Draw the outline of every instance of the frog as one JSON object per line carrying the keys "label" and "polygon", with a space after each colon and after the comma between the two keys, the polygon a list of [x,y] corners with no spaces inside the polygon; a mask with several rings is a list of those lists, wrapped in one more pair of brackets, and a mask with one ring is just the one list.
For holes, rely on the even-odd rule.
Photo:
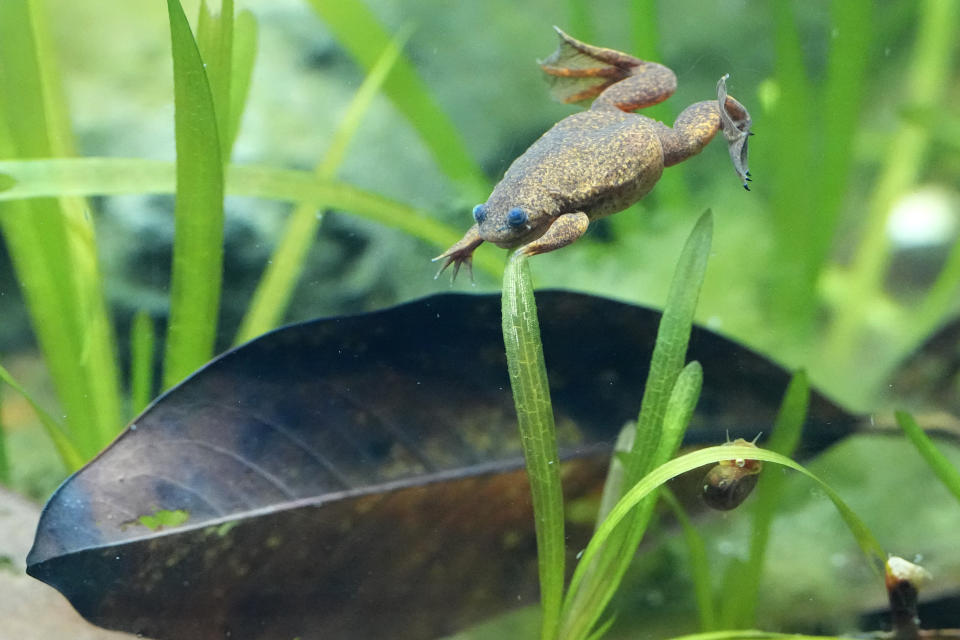
{"label": "frog", "polygon": [[726,92],[727,73],[717,83],[717,100],[699,101],[685,108],[670,126],[634,111],[663,102],[678,88],[676,74],[665,65],[643,60],[619,51],[587,44],[554,27],[560,42],[556,51],[538,64],[550,82],[553,98],[565,103],[580,103],[593,99],[588,109],[565,117],[548,130],[511,164],[486,201],[473,207],[474,223],[460,240],[432,261],[443,261],[436,277],[453,265],[452,280],[464,265],[472,272],[472,254],[484,241],[529,257],[566,247],[584,235],[591,221],[622,211],[649,194],[665,169],[696,155],[721,131],[727,142],[733,167],[746,191],[752,178],[748,169],[747,152],[752,120],[745,106]]}

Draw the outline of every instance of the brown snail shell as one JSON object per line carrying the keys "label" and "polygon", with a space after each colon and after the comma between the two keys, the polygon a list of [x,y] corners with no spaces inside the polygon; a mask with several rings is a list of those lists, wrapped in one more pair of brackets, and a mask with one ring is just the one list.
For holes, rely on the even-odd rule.
{"label": "brown snail shell", "polygon": [[[736,508],[747,498],[756,485],[763,465],[759,460],[739,459],[721,461],[708,472],[704,478],[702,497],[706,505],[714,509],[726,511]],[[756,445],[748,441],[739,438],[730,444],[741,445]]]}

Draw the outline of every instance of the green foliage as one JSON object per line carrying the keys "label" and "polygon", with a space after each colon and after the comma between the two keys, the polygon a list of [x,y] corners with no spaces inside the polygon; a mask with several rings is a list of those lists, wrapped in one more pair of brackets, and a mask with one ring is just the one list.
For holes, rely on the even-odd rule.
{"label": "green foliage", "polygon": [[[413,65],[406,56],[400,55],[390,76],[384,80],[383,90],[397,108],[417,130],[422,139],[432,152],[437,164],[460,189],[465,200],[472,202],[485,199],[489,189],[489,182],[467,148],[460,133],[435,99]],[[391,35],[361,0],[343,0],[336,2],[321,0],[309,0],[311,4],[340,42],[368,73],[376,64],[378,52],[386,50],[391,45]]]}
{"label": "green foliage", "polygon": [[[722,593],[739,593],[740,597],[723,600],[720,621],[720,628],[749,628],[756,624],[756,610],[761,578],[770,531],[777,507],[780,502],[785,478],[782,474],[768,473],[762,475],[758,483],[752,511],[752,522],[749,553],[745,563],[735,559],[727,574]],[[802,371],[795,374],[787,390],[768,444],[770,450],[786,456],[792,456],[799,442],[808,407],[810,394],[806,374]]]}
{"label": "green foliage", "polygon": [[531,489],[535,518],[542,607],[541,639],[550,640],[556,637],[560,616],[564,579],[565,549],[563,497],[556,434],[530,271],[527,259],[523,254],[515,253],[510,259],[504,274],[502,302],[502,324],[509,374],[518,420],[518,426]]}
{"label": "green foliage", "polygon": [[923,431],[909,413],[898,411],[896,415],[896,421],[931,469],[944,485],[956,498],[960,501],[960,472],[939,450],[933,442]]}
{"label": "green foliage", "polygon": [[[694,363],[683,369],[692,322],[710,251],[712,232],[712,214],[707,210],[696,224],[680,256],[662,317],[643,395],[636,433],[630,453],[623,457],[623,487],[630,487],[655,465],[664,463],[675,453],[697,400],[702,374]],[[607,604],[613,596],[649,523],[656,496],[652,496],[632,519],[617,530],[592,567],[582,560],[574,574],[564,606],[564,638],[585,638],[597,622]]]}
{"label": "green foliage", "polygon": [[131,332],[131,345],[130,408],[132,414],[138,414],[149,404],[153,390],[153,368],[155,353],[155,332],[152,320],[146,312],[140,311],[134,317]]}
{"label": "green foliage", "polygon": [[[0,2],[0,227],[60,406],[48,408],[0,367],[0,379],[28,400],[69,471],[77,468],[114,437],[128,413],[141,410],[152,396],[155,330],[147,313],[136,315],[131,335],[130,407],[125,414],[113,327],[98,258],[98,238],[85,196],[176,192],[176,237],[163,386],[179,381],[212,355],[217,334],[223,259],[224,194],[295,203],[236,339],[246,340],[281,323],[320,223],[317,213],[333,208],[390,228],[442,250],[460,238],[464,228],[443,223],[429,199],[390,197],[336,177],[352,141],[364,128],[374,96],[381,91],[426,145],[436,166],[466,203],[485,199],[490,185],[453,114],[419,66],[427,46],[404,52],[408,30],[393,31],[360,0],[311,3],[338,43],[367,74],[314,172],[229,164],[247,100],[259,41],[255,17],[223,0],[217,13],[202,2],[195,37],[177,0],[168,0],[175,88],[177,162],[116,158],[71,158],[74,146],[48,17],[37,0]],[[957,2],[942,0],[903,3],[897,15],[918,21],[901,35],[881,8],[866,0],[833,0],[829,32],[810,34],[809,12],[802,3],[773,3],[763,29],[772,42],[771,67],[745,68],[749,44],[730,63],[739,98],[754,110],[758,137],[753,144],[754,192],[740,201],[693,180],[687,165],[668,171],[652,195],[658,211],[621,214],[570,249],[539,259],[543,281],[602,290],[605,282],[616,282],[618,294],[644,301],[662,299],[672,257],[666,259],[671,230],[687,226],[695,197],[705,199],[718,213],[718,230],[701,318],[719,316],[727,333],[810,371],[811,379],[851,402],[872,406],[896,364],[957,309],[960,289],[960,241],[948,251],[931,285],[912,299],[896,299],[888,285],[893,254],[886,229],[893,204],[927,178],[926,168],[941,146],[957,150],[960,121],[943,103],[955,76]],[[536,376],[541,357],[527,261],[512,260],[505,275],[504,300],[527,309],[510,317],[517,342],[508,345],[521,425],[532,438],[526,455],[534,485],[544,602],[543,637],[600,638],[614,621],[603,613],[650,521],[658,489],[672,473],[736,454],[730,446],[708,449],[670,462],[698,393],[701,375],[696,364],[684,365],[686,344],[711,243],[711,218],[702,218],[671,287],[631,454],[617,458],[619,480],[627,495],[611,503],[560,607],[563,583],[562,516],[546,380]],[[769,533],[782,478],[766,473],[753,500],[749,555],[721,589],[749,594],[718,607],[711,597],[705,543],[670,497],[688,545],[702,626],[752,626]],[[624,8],[624,26],[636,54],[658,60],[683,46],[668,3],[636,0]],[[802,373],[791,384],[768,451],[750,450],[750,456],[804,471],[788,459],[798,436],[809,388]],[[567,0],[554,20],[582,39],[602,44],[615,21],[589,2]],[[960,498],[958,473],[906,413],[896,420],[946,487]],[[865,526],[828,487],[824,488],[875,565],[883,552]],[[498,278],[504,271],[499,257],[481,250],[474,261],[479,271]],[[696,640],[781,637],[756,631],[720,632],[689,637]],[[882,67],[883,49],[894,38],[905,67]],[[696,62],[682,72],[710,66],[717,51],[692,47]],[[465,29],[459,38],[484,43],[482,29]],[[668,121],[669,103],[647,112]],[[752,74],[756,77],[756,96],[742,89]],[[0,482],[8,474],[0,438]],[[824,40],[822,55],[811,53],[810,41]],[[484,90],[500,95],[501,77]],[[895,114],[877,126],[878,111]],[[494,158],[498,173],[510,158]]]}
{"label": "green foliage", "polygon": [[[33,327],[63,409],[69,417],[69,429],[82,458],[90,457],[120,429],[122,415],[111,323],[108,318],[96,253],[96,236],[84,202],[68,198],[10,202],[0,205],[0,227],[32,319]],[[71,154],[72,144],[47,18],[38,3],[16,0],[0,4],[0,158],[47,158]]]}
{"label": "green foliage", "polygon": [[[289,217],[283,233],[258,285],[237,336],[236,343],[244,342],[276,326],[281,322],[292,297],[293,292],[322,219],[317,203],[306,201],[298,204]],[[343,161],[350,143],[362,124],[366,113],[400,56],[409,31],[391,40],[373,66],[355,95],[336,131],[329,149],[314,171],[319,180],[332,180]]]}
{"label": "green foliage", "polygon": [[[223,256],[223,203],[224,179],[220,137],[217,114],[205,64],[178,0],[168,0],[174,68],[175,128],[177,155],[174,253],[171,283],[170,318],[165,346],[163,386],[167,388],[177,383],[213,356],[220,300]],[[218,55],[218,64],[209,70],[211,75],[229,76],[230,56],[223,54],[221,42],[210,45]],[[215,28],[220,37],[211,39],[228,43],[232,41],[232,13]],[[221,105],[229,104],[229,80],[225,77],[218,81]],[[213,18],[200,22],[209,25]]]}

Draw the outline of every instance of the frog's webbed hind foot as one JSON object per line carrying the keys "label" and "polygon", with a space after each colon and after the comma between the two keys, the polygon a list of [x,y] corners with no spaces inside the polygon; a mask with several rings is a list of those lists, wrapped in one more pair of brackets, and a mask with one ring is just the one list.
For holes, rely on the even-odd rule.
{"label": "frog's webbed hind foot", "polygon": [[748,183],[751,179],[748,167],[748,141],[751,131],[752,120],[746,108],[734,98],[727,95],[726,81],[730,74],[725,74],[718,82],[717,88],[718,96],[718,105],[721,121],[721,128],[727,142],[732,163],[745,189],[749,191]]}
{"label": "frog's webbed hind foot", "polygon": [[453,265],[451,283],[455,280],[461,267],[465,265],[472,281],[473,281],[472,262],[473,251],[484,241],[480,238],[478,225],[474,224],[461,239],[442,254],[432,259],[433,263],[442,260],[442,265],[434,277],[436,279],[449,267]]}
{"label": "frog's webbed hind foot", "polygon": [[614,106],[625,111],[631,111],[658,103],[672,95],[676,88],[676,78],[672,71],[661,65],[645,61],[615,50],[586,44],[568,35],[558,27],[554,27],[560,39],[558,49],[546,59],[540,62],[541,68],[550,80],[552,97],[560,102],[573,103],[599,97],[594,106]]}

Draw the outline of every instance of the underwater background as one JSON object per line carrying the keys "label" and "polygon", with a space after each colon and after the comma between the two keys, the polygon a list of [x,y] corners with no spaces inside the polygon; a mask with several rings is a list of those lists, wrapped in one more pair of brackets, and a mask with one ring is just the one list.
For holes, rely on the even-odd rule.
{"label": "underwater background", "polygon": [[[554,103],[536,63],[556,48],[555,24],[580,40],[667,64],[679,77],[676,95],[643,113],[669,123],[686,105],[715,97],[717,79],[729,72],[728,88],[753,115],[750,192],[743,191],[719,140],[696,157],[667,170],[650,195],[628,210],[595,223],[575,245],[530,261],[536,288],[561,288],[662,308],[679,250],[704,209],[714,211],[714,239],[696,322],[791,369],[804,368],[813,386],[877,430],[845,439],[808,461],[902,556],[929,558],[935,597],[957,597],[960,564],[952,545],[960,511],[901,435],[892,418],[892,408],[908,408],[950,436],[938,442],[956,467],[960,390],[960,55],[956,41],[960,11],[953,0],[909,0],[759,3],[743,1],[505,2],[238,0],[231,84],[212,85],[214,105],[230,104],[217,144],[222,162],[250,169],[227,180],[222,218],[204,216],[204,154],[212,140],[193,138],[194,169],[197,206],[174,213],[173,162],[188,135],[175,129],[171,37],[166,5],[142,0],[125,3],[9,0],[0,5],[0,358],[7,384],[0,387],[0,485],[41,503],[70,472],[97,453],[152,399],[216,354],[285,323],[373,311],[439,292],[498,293],[506,252],[488,245],[478,249],[472,280],[463,273],[453,283],[430,261],[472,225],[471,213],[517,156],[558,120],[582,107]],[[831,633],[863,626],[861,615],[883,608],[883,590],[855,588],[865,579],[852,542],[824,497],[791,476],[773,529],[758,616],[758,628]],[[611,637],[666,637],[695,629],[681,537],[669,531],[651,541],[626,579],[625,603],[644,603],[643,613],[623,615]],[[702,526],[710,550],[726,560],[743,556],[747,522],[716,517]],[[175,220],[189,220],[200,264],[174,265]],[[18,165],[21,160],[61,157],[107,160],[83,165]],[[179,305],[184,329],[171,347],[171,310]],[[196,33],[199,1],[182,3]],[[905,516],[891,507],[889,497],[916,510]],[[200,53],[216,51],[214,26]],[[327,186],[311,191],[312,172]]]}

